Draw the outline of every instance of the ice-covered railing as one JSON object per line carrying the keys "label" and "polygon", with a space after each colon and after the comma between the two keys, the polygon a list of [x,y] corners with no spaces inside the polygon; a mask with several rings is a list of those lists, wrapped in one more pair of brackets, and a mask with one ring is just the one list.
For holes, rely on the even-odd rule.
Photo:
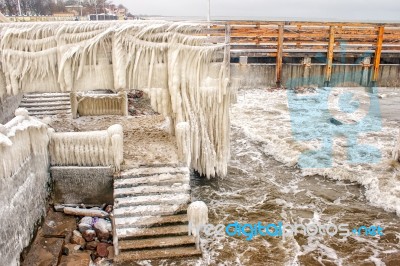
{"label": "ice-covered railing", "polygon": [[121,125],[116,124],[103,131],[77,132],[54,132],[54,130],[49,130],[50,142],[49,149],[51,165],[56,166],[114,166],[118,172],[123,161],[123,129]]}
{"label": "ice-covered railing", "polygon": [[[0,95],[12,95],[21,92],[77,92],[100,89],[111,89],[115,92],[135,89],[147,91],[154,109],[170,119],[173,131],[177,132],[176,136],[182,160],[207,178],[227,175],[227,164],[230,157],[230,125],[229,108],[235,91],[231,90],[229,69],[230,63],[228,38],[224,43],[215,44],[210,42],[206,32],[208,28],[206,23],[159,21],[128,21],[123,22],[40,23],[8,24],[4,27],[0,24],[0,47],[1,75],[6,82],[6,86],[0,86]],[[81,110],[78,105],[74,105],[76,112],[89,113],[100,113],[90,108],[85,108],[91,105],[95,109],[99,107],[94,99],[91,103],[83,104]]]}
{"label": "ice-covered railing", "polygon": [[78,114],[81,116],[88,116],[111,115],[117,115],[128,116],[128,106],[127,93],[122,91],[115,94],[103,94],[81,93],[71,93],[71,107],[73,118],[77,118]]}
{"label": "ice-covered railing", "polygon": [[1,160],[0,167],[0,180],[10,177],[17,172],[24,163],[33,155],[43,157],[43,163],[47,165],[48,159],[48,154],[47,147],[49,139],[47,133],[47,125],[36,119],[28,116],[28,110],[22,109],[17,109],[15,113],[16,117],[4,125],[0,125],[0,156]]}
{"label": "ice-covered railing", "polygon": [[48,129],[47,125],[36,119],[28,116],[27,110],[23,109],[18,109],[15,113],[16,117],[4,125],[0,125],[0,226],[0,234],[2,241],[0,248],[1,265],[19,265],[20,255],[23,249],[29,245],[35,225],[45,213],[48,190],[49,175],[48,170],[49,165],[48,154]]}

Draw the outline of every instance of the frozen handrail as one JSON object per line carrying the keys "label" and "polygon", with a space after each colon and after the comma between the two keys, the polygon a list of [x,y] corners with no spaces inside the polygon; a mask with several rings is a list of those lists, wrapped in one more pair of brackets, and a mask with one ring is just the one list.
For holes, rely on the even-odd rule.
{"label": "frozen handrail", "polygon": [[114,166],[118,172],[123,161],[123,129],[121,125],[116,124],[103,131],[77,132],[54,132],[54,130],[49,130],[50,140],[49,148],[51,165],[58,166]]}
{"label": "frozen handrail", "polygon": [[128,107],[127,92],[122,91],[117,94],[93,94],[75,93],[71,93],[71,106],[73,118],[76,118],[78,115],[83,116],[116,115],[128,116]]}

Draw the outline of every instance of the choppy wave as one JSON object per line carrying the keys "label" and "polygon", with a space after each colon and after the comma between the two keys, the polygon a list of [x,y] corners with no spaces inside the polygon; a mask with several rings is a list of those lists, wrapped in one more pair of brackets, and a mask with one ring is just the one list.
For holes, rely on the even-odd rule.
{"label": "choppy wave", "polygon": [[[238,102],[232,109],[232,125],[242,128],[246,135],[253,140],[259,141],[265,153],[270,155],[289,166],[296,166],[300,154],[305,151],[318,149],[320,142],[316,140],[305,142],[298,142],[292,136],[291,119],[288,107],[287,92],[282,90],[270,92],[266,90],[241,90],[239,94]],[[382,118],[382,128],[380,132],[362,133],[358,139],[359,143],[373,145],[381,151],[382,158],[378,164],[351,164],[347,162],[346,156],[348,147],[344,138],[335,138],[333,146],[333,164],[331,168],[313,169],[302,169],[303,176],[309,176],[317,174],[337,180],[348,180],[357,182],[365,187],[365,195],[371,204],[382,208],[388,211],[393,211],[400,215],[400,173],[392,169],[390,165],[392,150],[396,143],[400,123]],[[359,94],[366,94],[366,92],[359,90]]]}

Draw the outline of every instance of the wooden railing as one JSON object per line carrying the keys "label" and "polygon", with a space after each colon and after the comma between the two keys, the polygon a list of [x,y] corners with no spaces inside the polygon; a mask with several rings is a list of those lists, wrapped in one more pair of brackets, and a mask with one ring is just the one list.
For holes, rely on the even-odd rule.
{"label": "wooden railing", "polygon": [[282,65],[285,58],[299,58],[303,64],[309,64],[319,58],[318,64],[326,63],[326,82],[331,81],[332,67],[335,61],[345,62],[353,57],[353,63],[360,64],[364,67],[373,67],[371,82],[377,82],[379,68],[382,59],[388,59],[398,64],[400,63],[400,23],[358,23],[350,22],[346,23],[332,22],[299,22],[293,21],[289,22],[233,21],[214,22],[208,31],[209,41],[213,43],[230,43],[230,56],[234,58],[241,57],[265,57],[274,59],[272,63],[276,64],[276,81],[279,86],[281,79]]}

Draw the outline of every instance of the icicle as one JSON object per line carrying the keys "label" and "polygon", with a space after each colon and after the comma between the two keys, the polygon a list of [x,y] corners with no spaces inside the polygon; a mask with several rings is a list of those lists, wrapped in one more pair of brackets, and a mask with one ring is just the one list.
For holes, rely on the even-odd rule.
{"label": "icicle", "polygon": [[397,141],[397,145],[394,148],[392,154],[392,158],[393,160],[398,162],[399,164],[400,162],[400,129],[399,131],[399,136]]}
{"label": "icicle", "polygon": [[50,139],[49,152],[52,165],[58,165],[67,166],[71,165],[84,166],[108,166],[113,165],[118,170],[123,161],[123,130],[121,125],[115,125],[103,131],[79,132],[67,132],[55,133],[54,130],[49,130],[48,134]]}
{"label": "icicle", "polygon": [[177,142],[179,157],[179,159],[183,162],[188,166],[190,165],[191,152],[190,145],[190,127],[189,123],[185,122],[181,122],[176,125],[176,129],[175,131]]}
{"label": "icicle", "polygon": [[189,223],[189,230],[188,234],[194,236],[196,240],[196,248],[199,249],[200,239],[200,228],[208,223],[208,208],[206,204],[201,201],[197,201],[190,204],[187,210],[188,219]]}

